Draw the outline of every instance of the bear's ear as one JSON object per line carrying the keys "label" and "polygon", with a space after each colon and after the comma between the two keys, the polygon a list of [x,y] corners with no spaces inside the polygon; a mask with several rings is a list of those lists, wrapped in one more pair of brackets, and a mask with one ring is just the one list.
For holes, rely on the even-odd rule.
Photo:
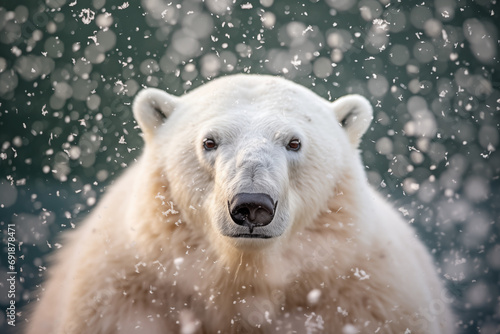
{"label": "bear's ear", "polygon": [[161,90],[153,88],[148,88],[139,92],[133,102],[133,112],[134,116],[145,136],[147,141],[152,136],[153,136],[157,128],[162,124],[165,119],[169,117],[177,105],[178,97],[169,94]]}
{"label": "bear's ear", "polygon": [[337,119],[348,135],[350,141],[354,147],[358,146],[361,138],[368,128],[373,116],[373,110],[369,101],[361,95],[354,94],[344,96],[336,100],[331,104],[337,118]]}

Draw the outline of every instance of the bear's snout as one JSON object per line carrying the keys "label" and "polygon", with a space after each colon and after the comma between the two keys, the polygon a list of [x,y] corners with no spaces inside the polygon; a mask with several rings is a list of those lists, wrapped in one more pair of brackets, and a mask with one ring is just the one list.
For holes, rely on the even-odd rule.
{"label": "bear's snout", "polygon": [[268,225],[273,220],[277,202],[275,204],[269,195],[261,193],[240,193],[235,195],[228,204],[229,212],[232,219],[236,224],[243,226],[247,226],[251,234],[254,228]]}

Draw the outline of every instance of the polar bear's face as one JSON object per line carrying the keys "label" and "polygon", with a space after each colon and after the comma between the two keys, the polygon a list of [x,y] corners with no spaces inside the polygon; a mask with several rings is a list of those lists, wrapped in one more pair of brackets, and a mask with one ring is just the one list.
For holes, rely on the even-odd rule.
{"label": "polar bear's face", "polygon": [[174,97],[162,91],[150,89],[141,92],[134,103],[134,114],[145,135],[146,149],[155,156],[166,179],[172,198],[188,221],[204,221],[204,227],[240,247],[268,244],[296,226],[308,223],[322,210],[334,192],[335,186],[356,150],[360,138],[367,128],[371,118],[371,107],[364,97],[350,95],[331,103],[300,86],[280,78],[264,76],[237,75],[216,80],[180,98]]}

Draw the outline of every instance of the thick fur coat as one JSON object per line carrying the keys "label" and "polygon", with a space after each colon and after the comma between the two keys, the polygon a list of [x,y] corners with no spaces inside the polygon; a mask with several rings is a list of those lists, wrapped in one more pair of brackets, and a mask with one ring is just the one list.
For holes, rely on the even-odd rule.
{"label": "thick fur coat", "polygon": [[[28,333],[320,333],[453,333],[449,304],[451,300],[438,279],[430,256],[413,231],[394,209],[368,185],[357,147],[361,137],[371,122],[372,110],[367,100],[358,95],[349,95],[330,103],[305,88],[283,79],[269,76],[237,75],[215,80],[181,97],[175,97],[157,89],[145,89],[134,101],[134,115],[144,134],[145,146],[142,156],[110,188],[98,206],[77,229],[67,234],[63,248],[57,253],[28,324]],[[253,228],[235,223],[227,204],[239,193],[265,193],[276,202],[271,223]]]}

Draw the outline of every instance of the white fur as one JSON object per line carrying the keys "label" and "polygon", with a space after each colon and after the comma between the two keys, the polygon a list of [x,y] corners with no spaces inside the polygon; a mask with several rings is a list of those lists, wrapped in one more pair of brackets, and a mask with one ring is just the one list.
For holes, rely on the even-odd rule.
{"label": "white fur", "polygon": [[133,109],[134,116],[146,136],[146,140],[153,136],[157,128],[162,124],[163,120],[169,116],[173,111],[178,98],[158,89],[150,88],[141,91],[134,100]]}
{"label": "white fur", "polygon": [[368,100],[362,96],[353,94],[341,97],[332,104],[333,109],[337,116],[338,121],[344,124],[343,126],[348,134],[349,139],[354,146],[358,146],[360,140],[362,136],[368,128],[372,120],[373,116],[372,108]]}
{"label": "white fur", "polygon": [[[134,114],[144,133],[146,143],[143,155],[107,192],[100,204],[78,229],[68,234],[65,245],[57,254],[39,303],[29,321],[29,333],[235,333],[340,332],[344,326],[353,326],[360,332],[405,333],[453,333],[449,307],[450,299],[438,279],[429,254],[397,212],[368,185],[357,146],[373,115],[369,103],[362,96],[348,96],[331,103],[300,86],[280,78],[265,76],[237,75],[216,80],[178,98],[161,91],[148,89],[139,94],[134,105]],[[228,201],[239,192],[268,194],[278,202],[274,219],[269,225],[256,228],[270,239],[246,239],[224,236],[247,231],[246,227],[233,224],[228,212]],[[202,147],[204,138],[213,138],[219,145],[216,150],[207,151]],[[299,138],[303,147],[297,152],[285,149],[292,138]],[[315,298],[307,298],[313,289]]]}

